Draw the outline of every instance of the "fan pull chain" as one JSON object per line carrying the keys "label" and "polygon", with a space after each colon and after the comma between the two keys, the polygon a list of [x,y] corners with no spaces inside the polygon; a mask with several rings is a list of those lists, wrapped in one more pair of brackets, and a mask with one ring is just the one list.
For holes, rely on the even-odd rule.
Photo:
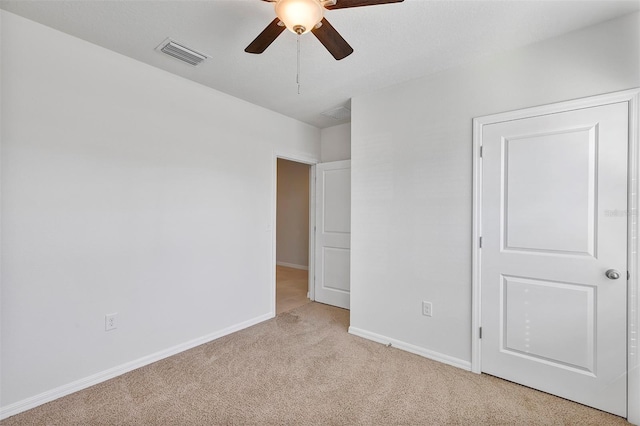
{"label": "fan pull chain", "polygon": [[297,73],[296,80],[298,92],[298,95],[300,95],[300,36],[298,33],[297,38]]}

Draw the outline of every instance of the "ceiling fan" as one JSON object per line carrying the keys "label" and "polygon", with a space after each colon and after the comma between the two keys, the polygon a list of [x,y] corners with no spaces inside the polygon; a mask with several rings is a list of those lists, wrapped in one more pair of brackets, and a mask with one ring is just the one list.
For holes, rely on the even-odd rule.
{"label": "ceiling fan", "polygon": [[286,28],[299,35],[312,32],[316,37],[334,57],[338,61],[353,53],[353,49],[336,30],[324,17],[324,9],[328,10],[357,7],[401,2],[405,0],[262,0],[264,1],[274,3],[275,11],[277,16],[244,51],[248,53],[261,54]]}

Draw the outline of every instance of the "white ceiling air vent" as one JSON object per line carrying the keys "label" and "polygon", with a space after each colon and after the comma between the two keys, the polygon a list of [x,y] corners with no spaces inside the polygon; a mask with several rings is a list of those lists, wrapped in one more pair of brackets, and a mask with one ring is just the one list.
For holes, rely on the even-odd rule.
{"label": "white ceiling air vent", "polygon": [[343,106],[339,106],[341,107],[333,108],[333,109],[320,113],[323,115],[332,118],[336,120],[340,120],[349,119],[351,116],[351,110]]}
{"label": "white ceiling air vent", "polygon": [[166,39],[155,49],[161,52],[194,66],[198,65],[208,58],[208,56],[194,50],[188,48],[181,44],[169,39]]}

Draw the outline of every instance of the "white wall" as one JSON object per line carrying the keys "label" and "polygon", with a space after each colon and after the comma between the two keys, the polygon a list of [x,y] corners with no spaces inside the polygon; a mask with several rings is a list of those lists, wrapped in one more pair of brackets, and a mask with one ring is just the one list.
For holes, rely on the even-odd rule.
{"label": "white wall", "polygon": [[351,122],[339,125],[321,129],[321,162],[330,162],[334,161],[347,160],[351,158]]}
{"label": "white wall", "polygon": [[[353,330],[369,335],[394,339],[417,351],[464,367],[469,365],[471,354],[471,236],[472,210],[472,117],[626,89],[640,86],[640,26],[638,13],[511,52],[498,57],[354,98],[352,102],[352,230],[351,325]],[[420,315],[422,300],[433,302],[433,318]]]}
{"label": "white wall", "polygon": [[[272,232],[275,177],[274,151],[319,160],[319,130],[35,23],[2,10],[2,307],[1,389],[4,414],[69,389],[60,387],[77,381],[190,341],[207,338],[273,316],[273,271]],[[118,312],[118,330],[104,332],[104,314]]]}
{"label": "white wall", "polygon": [[304,269],[308,269],[309,243],[309,179],[310,165],[299,163],[282,159],[277,159],[277,217],[276,232],[277,236],[276,257],[278,264]]}

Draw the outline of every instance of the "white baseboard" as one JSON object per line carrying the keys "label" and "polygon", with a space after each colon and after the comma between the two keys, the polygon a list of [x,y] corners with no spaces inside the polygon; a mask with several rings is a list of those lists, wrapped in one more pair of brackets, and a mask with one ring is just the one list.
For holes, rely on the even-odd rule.
{"label": "white baseboard", "polygon": [[387,345],[388,344],[396,348],[425,357],[426,358],[443,363],[469,371],[471,371],[471,362],[433,351],[391,338],[354,327],[349,327],[348,332],[351,334],[370,340]]}
{"label": "white baseboard", "polygon": [[274,312],[271,312],[213,333],[160,351],[112,368],[64,385],[0,408],[0,420],[15,415],[43,404],[76,392],[139,368],[219,338],[267,320],[274,317]]}
{"label": "white baseboard", "polygon": [[289,263],[285,262],[278,261],[277,260],[276,265],[281,266],[297,269],[304,270],[308,270],[308,266]]}

